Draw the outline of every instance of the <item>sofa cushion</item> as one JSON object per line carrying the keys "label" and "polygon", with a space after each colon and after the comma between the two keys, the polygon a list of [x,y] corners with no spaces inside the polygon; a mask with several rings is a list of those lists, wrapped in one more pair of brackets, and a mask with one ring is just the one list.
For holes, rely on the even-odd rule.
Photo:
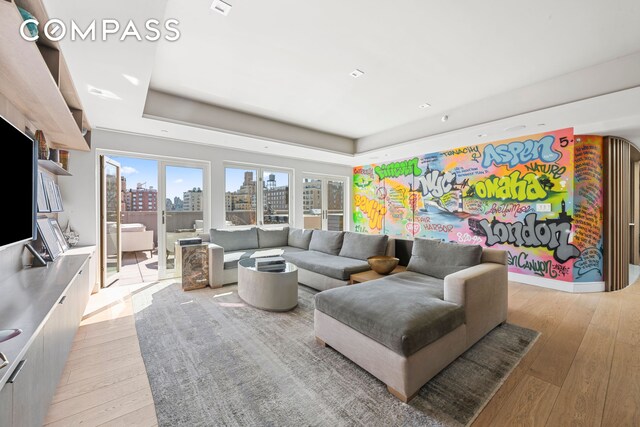
{"label": "sofa cushion", "polygon": [[344,232],[319,230],[314,230],[312,236],[309,246],[309,250],[312,250],[328,254],[335,255],[339,255],[343,242]]}
{"label": "sofa cushion", "polygon": [[223,247],[225,251],[233,251],[249,249],[256,249],[259,247],[258,242],[258,235],[256,227],[253,228],[240,230],[232,230],[210,229],[210,242]]}
{"label": "sofa cushion", "polygon": [[445,243],[437,240],[429,239],[416,238],[413,245],[412,254],[406,270],[416,272],[442,279],[448,275],[467,268],[480,264],[482,253],[482,247],[478,245],[469,245],[453,243]]}
{"label": "sofa cushion", "polygon": [[[401,276],[402,273],[377,280],[325,291],[315,295],[315,308],[320,311],[394,351],[399,354],[407,357],[451,332],[463,324],[465,320],[464,307],[445,301],[441,298],[441,286],[435,282],[430,285],[415,281],[411,276]],[[431,278],[434,282],[439,279]]]}
{"label": "sofa cushion", "polygon": [[293,228],[289,228],[288,246],[295,247],[302,249],[307,250],[309,249],[309,245],[312,237],[313,230],[308,230]]}
{"label": "sofa cushion", "polygon": [[388,239],[388,235],[372,235],[350,232],[346,232],[344,235],[342,247],[339,253],[340,256],[364,260],[372,256],[385,255],[387,246]]}
{"label": "sofa cushion", "polygon": [[259,248],[268,248],[288,246],[289,227],[286,227],[282,229],[265,229],[257,228]]}
{"label": "sofa cushion", "polygon": [[349,280],[351,274],[353,274],[371,269],[366,261],[332,255],[321,252],[313,251],[303,251],[301,252],[287,253],[283,254],[284,259],[298,267],[310,271],[336,279],[341,280]]}
{"label": "sofa cushion", "polygon": [[248,258],[255,258],[277,256],[281,256],[286,253],[300,252],[304,250],[286,246],[279,248],[275,248],[257,249],[240,251],[230,252],[229,253],[225,252],[224,257],[224,269],[233,269],[237,268],[237,265],[240,260]]}

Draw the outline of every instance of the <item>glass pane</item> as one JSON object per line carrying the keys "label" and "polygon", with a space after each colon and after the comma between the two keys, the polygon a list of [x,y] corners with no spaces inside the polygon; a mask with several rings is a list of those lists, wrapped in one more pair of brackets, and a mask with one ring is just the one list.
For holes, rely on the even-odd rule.
{"label": "glass pane", "polygon": [[305,229],[322,229],[322,179],[303,178],[303,204],[304,226]]}
{"label": "glass pane", "polygon": [[179,239],[193,237],[203,232],[204,217],[203,208],[205,203],[203,190],[204,184],[204,174],[201,168],[174,166],[167,166],[165,170],[166,189],[165,212],[165,238],[166,246],[164,256],[167,270],[175,269],[174,260],[175,244]]}
{"label": "glass pane", "polygon": [[345,184],[341,181],[328,181],[327,189],[328,219],[327,229],[331,231],[344,231],[344,190]]}
{"label": "glass pane", "polygon": [[227,226],[256,225],[257,215],[256,178],[257,174],[256,170],[252,170],[236,168],[225,168],[225,220]]}
{"label": "glass pane", "polygon": [[106,274],[107,284],[110,283],[109,278],[118,273],[120,264],[119,242],[120,238],[119,229],[119,214],[120,194],[118,190],[118,167],[109,163],[105,163],[105,197],[106,235]]}
{"label": "glass pane", "polygon": [[120,284],[136,283],[140,280],[146,282],[158,279],[158,259],[156,249],[158,245],[158,208],[162,209],[166,204],[161,200],[158,190],[158,162],[154,160],[131,157],[116,156],[111,158],[120,164],[121,200],[122,257],[121,263],[122,273]]}
{"label": "glass pane", "polygon": [[289,224],[289,174],[281,172],[263,172],[263,200],[264,204],[263,211],[263,221],[265,225],[276,224]]}

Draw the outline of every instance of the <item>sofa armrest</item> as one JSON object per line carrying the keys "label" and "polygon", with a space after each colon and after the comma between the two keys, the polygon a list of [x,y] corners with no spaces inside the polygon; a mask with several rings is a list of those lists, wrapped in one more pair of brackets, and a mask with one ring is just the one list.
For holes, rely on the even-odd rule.
{"label": "sofa armrest", "polygon": [[385,251],[385,255],[388,256],[395,257],[395,245],[396,243],[394,238],[390,237],[388,239],[387,246]]}
{"label": "sofa armrest", "polygon": [[469,347],[496,326],[506,321],[508,305],[508,270],[506,265],[495,263],[483,263],[446,276],[444,280],[444,300],[463,306],[465,311],[467,332],[467,344]]}
{"label": "sofa armrest", "polygon": [[224,250],[221,246],[214,244],[210,243],[208,246],[209,258],[208,256],[209,268],[209,279],[210,287],[215,288],[219,288],[223,286],[224,255]]}
{"label": "sofa armrest", "polygon": [[508,263],[507,251],[503,250],[493,249],[487,248],[483,248],[482,256],[481,259],[481,263],[495,263],[505,265]]}

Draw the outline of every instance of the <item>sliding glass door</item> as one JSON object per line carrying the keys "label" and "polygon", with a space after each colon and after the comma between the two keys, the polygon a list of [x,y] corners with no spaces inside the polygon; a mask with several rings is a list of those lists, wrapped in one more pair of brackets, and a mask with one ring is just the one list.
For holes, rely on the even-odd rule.
{"label": "sliding glass door", "polygon": [[114,283],[118,278],[121,266],[121,189],[120,164],[105,156],[100,156],[101,171],[100,190],[100,256],[101,260],[100,277],[102,287],[107,287]]}
{"label": "sliding glass door", "polygon": [[209,206],[206,173],[205,166],[187,163],[160,162],[158,225],[159,234],[158,265],[160,278],[175,277],[175,246],[179,239],[196,237],[208,230]]}
{"label": "sliding glass door", "polygon": [[346,185],[344,180],[331,179],[327,179],[325,184],[327,197],[326,204],[326,229],[332,231],[344,231],[345,227],[345,189]]}
{"label": "sliding glass door", "polygon": [[346,179],[342,178],[305,176],[303,179],[303,205],[304,229],[319,229],[333,231],[343,231],[345,228],[345,215]]}

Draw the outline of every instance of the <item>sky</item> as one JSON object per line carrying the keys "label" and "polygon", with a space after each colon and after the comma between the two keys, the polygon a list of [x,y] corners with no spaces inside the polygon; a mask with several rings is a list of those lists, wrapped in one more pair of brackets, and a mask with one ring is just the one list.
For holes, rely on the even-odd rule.
{"label": "sky", "polygon": [[194,188],[203,188],[203,170],[198,168],[182,167],[167,166],[166,171],[166,189],[167,197],[173,201],[175,196],[183,199],[183,193]]}
{"label": "sky", "polygon": [[[158,190],[158,162],[154,160],[141,159],[129,157],[113,156],[112,159],[121,165],[121,175],[125,177],[127,181],[127,189],[135,189],[138,183],[145,183],[146,188],[152,186]],[[167,184],[167,197],[173,201],[174,197],[179,197],[183,200],[183,193],[194,188],[203,188],[203,173],[202,169],[173,166],[167,166],[166,174]],[[226,168],[226,191],[236,191],[240,188],[244,181],[244,172],[250,169]],[[266,182],[270,173],[276,174],[276,185],[280,186],[288,184],[288,174],[280,172],[269,172],[267,171],[263,173],[263,178]]]}
{"label": "sky", "polygon": [[[146,183],[145,188],[153,187],[158,190],[158,162],[154,160],[115,156],[116,157],[110,157],[121,165],[121,175],[125,177],[127,181],[127,189],[135,189],[138,183]],[[183,193],[194,188],[203,187],[203,173],[202,169],[183,167],[168,166],[166,172],[167,186],[167,198],[173,200],[175,196],[183,199]]]}
{"label": "sky", "polygon": [[[238,190],[242,185],[244,181],[244,172],[251,169],[226,168],[225,191],[229,192],[233,192]],[[288,185],[288,174],[279,172],[268,172],[268,171],[263,173],[263,178],[266,183],[268,176],[272,173],[276,176],[276,186]],[[253,170],[254,178],[257,171]]]}

